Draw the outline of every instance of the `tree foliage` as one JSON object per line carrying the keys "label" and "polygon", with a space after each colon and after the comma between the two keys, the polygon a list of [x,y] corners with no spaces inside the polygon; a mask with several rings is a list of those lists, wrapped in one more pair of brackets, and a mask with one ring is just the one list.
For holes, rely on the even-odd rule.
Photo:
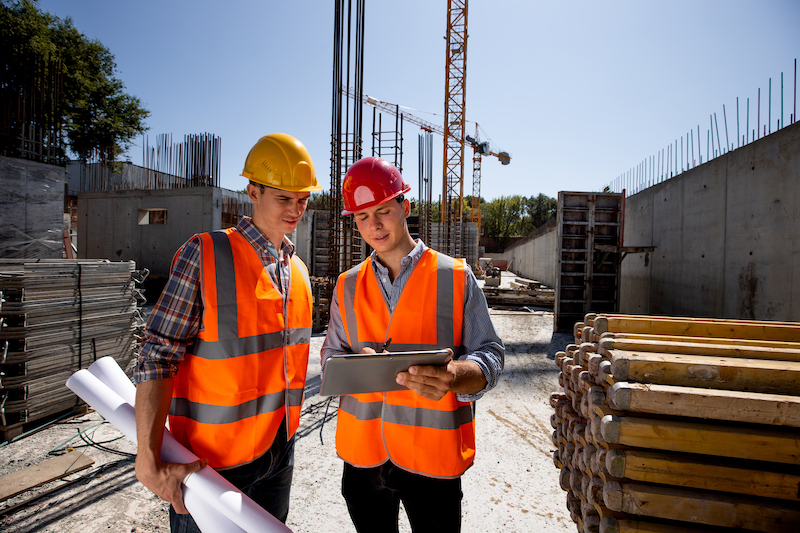
{"label": "tree foliage", "polygon": [[484,235],[494,238],[500,246],[504,246],[508,241],[510,237],[521,237],[531,233],[556,215],[557,205],[557,200],[542,194],[536,196],[526,197],[518,195],[500,197],[490,202],[481,204],[482,226]]}
{"label": "tree foliage", "polygon": [[138,98],[124,92],[124,83],[115,76],[116,65],[113,54],[99,41],[88,38],[76,29],[71,18],[61,19],[41,10],[30,0],[11,1],[3,0],[0,6],[0,42],[3,50],[2,69],[4,97],[13,92],[19,93],[25,89],[20,83],[31,64],[59,65],[62,76],[62,103],[60,120],[70,150],[79,157],[86,158],[99,151],[105,157],[113,159],[115,153],[121,153],[129,147],[132,140],[147,129],[144,122],[149,114]]}

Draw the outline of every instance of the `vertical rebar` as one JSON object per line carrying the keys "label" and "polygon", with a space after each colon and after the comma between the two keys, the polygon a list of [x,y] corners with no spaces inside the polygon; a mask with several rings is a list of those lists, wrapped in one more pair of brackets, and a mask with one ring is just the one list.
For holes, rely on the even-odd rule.
{"label": "vertical rebar", "polygon": [[736,107],[737,139],[737,147],[739,147],[740,130],[739,119],[739,99],[737,95],[736,102]]}
{"label": "vertical rebar", "polygon": [[[757,114],[757,126],[756,130],[758,133],[758,138],[760,138],[761,129],[760,120],[760,94],[761,92],[759,87],[758,91]],[[754,140],[756,140],[755,134],[754,136]]]}
{"label": "vertical rebar", "polygon": [[714,123],[716,127],[717,144],[717,148],[720,156],[724,153],[721,149],[721,144],[719,136],[718,126],[718,122],[717,117],[715,112],[714,114]]}
{"label": "vertical rebar", "polygon": [[768,104],[768,124],[767,129],[770,134],[771,134],[771,78],[769,78]]}
{"label": "vertical rebar", "polygon": [[700,140],[700,136],[699,123],[697,127],[698,137],[698,156],[699,164],[703,163],[702,159],[701,150]]}
{"label": "vertical rebar", "polygon": [[778,126],[779,130],[784,124],[784,120],[783,116],[784,112],[783,99],[783,72],[781,72],[781,110],[780,121]]}
{"label": "vertical rebar", "polygon": [[731,145],[729,141],[727,122],[725,105],[723,104],[724,125],[726,137],[726,152],[730,150]]}
{"label": "vertical rebar", "polygon": [[[711,146],[711,153],[710,157],[715,157],[714,139],[712,134],[711,136],[710,134]],[[713,117],[714,116],[710,115],[710,131],[713,132]]]}
{"label": "vertical rebar", "polygon": [[747,99],[746,124],[746,142],[749,143],[749,96]]}

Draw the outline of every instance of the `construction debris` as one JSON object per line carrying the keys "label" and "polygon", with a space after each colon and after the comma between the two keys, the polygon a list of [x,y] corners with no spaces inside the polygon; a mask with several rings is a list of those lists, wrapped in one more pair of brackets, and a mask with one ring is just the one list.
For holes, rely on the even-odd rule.
{"label": "construction debris", "polygon": [[80,400],[64,386],[65,380],[74,372],[105,356],[112,356],[124,369],[132,358],[143,323],[138,308],[145,300],[134,284],[143,282],[146,274],[135,270],[135,262],[113,262],[93,260],[28,260],[0,259],[0,436],[4,441],[22,433],[25,425],[48,416],[73,409],[81,404]]}
{"label": "construction debris", "polygon": [[749,530],[773,533],[797,530],[800,519],[800,392],[797,385],[800,368],[800,324],[733,320],[589,314],[574,327],[574,342],[556,355],[563,391],[552,395],[555,459],[571,516],[580,531],[626,532],[708,531]]}
{"label": "construction debris", "polygon": [[[539,306],[552,308],[555,300],[555,291],[538,281],[517,277],[509,283],[510,288],[502,288],[499,286],[489,286],[489,280],[488,268],[483,291],[489,305],[495,307],[501,306],[508,307]],[[500,279],[499,274],[496,279]]]}

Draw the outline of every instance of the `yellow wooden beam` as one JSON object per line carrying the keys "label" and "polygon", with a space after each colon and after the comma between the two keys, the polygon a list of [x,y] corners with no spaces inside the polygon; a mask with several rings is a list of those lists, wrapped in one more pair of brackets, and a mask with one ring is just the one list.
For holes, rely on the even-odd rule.
{"label": "yellow wooden beam", "polygon": [[645,484],[608,482],[604,487],[604,501],[611,510],[633,514],[721,527],[738,528],[769,533],[779,533],[796,532],[800,519],[800,507],[793,503],[761,498],[730,496],[712,492]]}
{"label": "yellow wooden beam", "polygon": [[690,456],[635,450],[610,450],[605,457],[607,471],[616,478],[624,478],[634,481],[732,493],[800,502],[800,470],[796,469],[792,472],[765,469],[763,463],[756,467],[732,460],[711,461]]}
{"label": "yellow wooden beam", "polygon": [[771,462],[784,463],[792,465],[800,465],[800,432],[737,427],[704,423],[635,417],[607,415],[601,421],[601,436],[606,443],[616,444],[653,450],[660,450],[763,461],[767,459]]}
{"label": "yellow wooden beam", "polygon": [[687,417],[782,426],[800,427],[800,396],[771,394],[666,385],[619,382],[608,390],[606,396],[609,406],[614,410],[682,417]]}
{"label": "yellow wooden beam", "polygon": [[700,319],[685,317],[665,317],[613,315],[595,317],[593,324],[595,334],[600,335],[607,332],[659,334],[705,337],[716,337],[795,342],[800,342],[800,323],[758,321],[707,319]]}
{"label": "yellow wooden beam", "polygon": [[714,356],[698,356],[666,353],[613,350],[607,352],[611,359],[611,372],[617,382],[624,381],[689,386],[783,394],[800,394],[800,362],[718,357]]}

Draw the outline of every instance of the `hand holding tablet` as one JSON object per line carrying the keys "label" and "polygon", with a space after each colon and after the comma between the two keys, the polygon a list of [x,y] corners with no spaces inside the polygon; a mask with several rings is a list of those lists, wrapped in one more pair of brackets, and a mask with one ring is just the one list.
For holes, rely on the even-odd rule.
{"label": "hand holding tablet", "polygon": [[397,374],[408,370],[412,366],[445,366],[452,357],[452,351],[445,349],[439,350],[404,352],[390,352],[363,354],[349,354],[333,356],[326,360],[320,392],[321,396],[407,390],[407,388],[395,382]]}

